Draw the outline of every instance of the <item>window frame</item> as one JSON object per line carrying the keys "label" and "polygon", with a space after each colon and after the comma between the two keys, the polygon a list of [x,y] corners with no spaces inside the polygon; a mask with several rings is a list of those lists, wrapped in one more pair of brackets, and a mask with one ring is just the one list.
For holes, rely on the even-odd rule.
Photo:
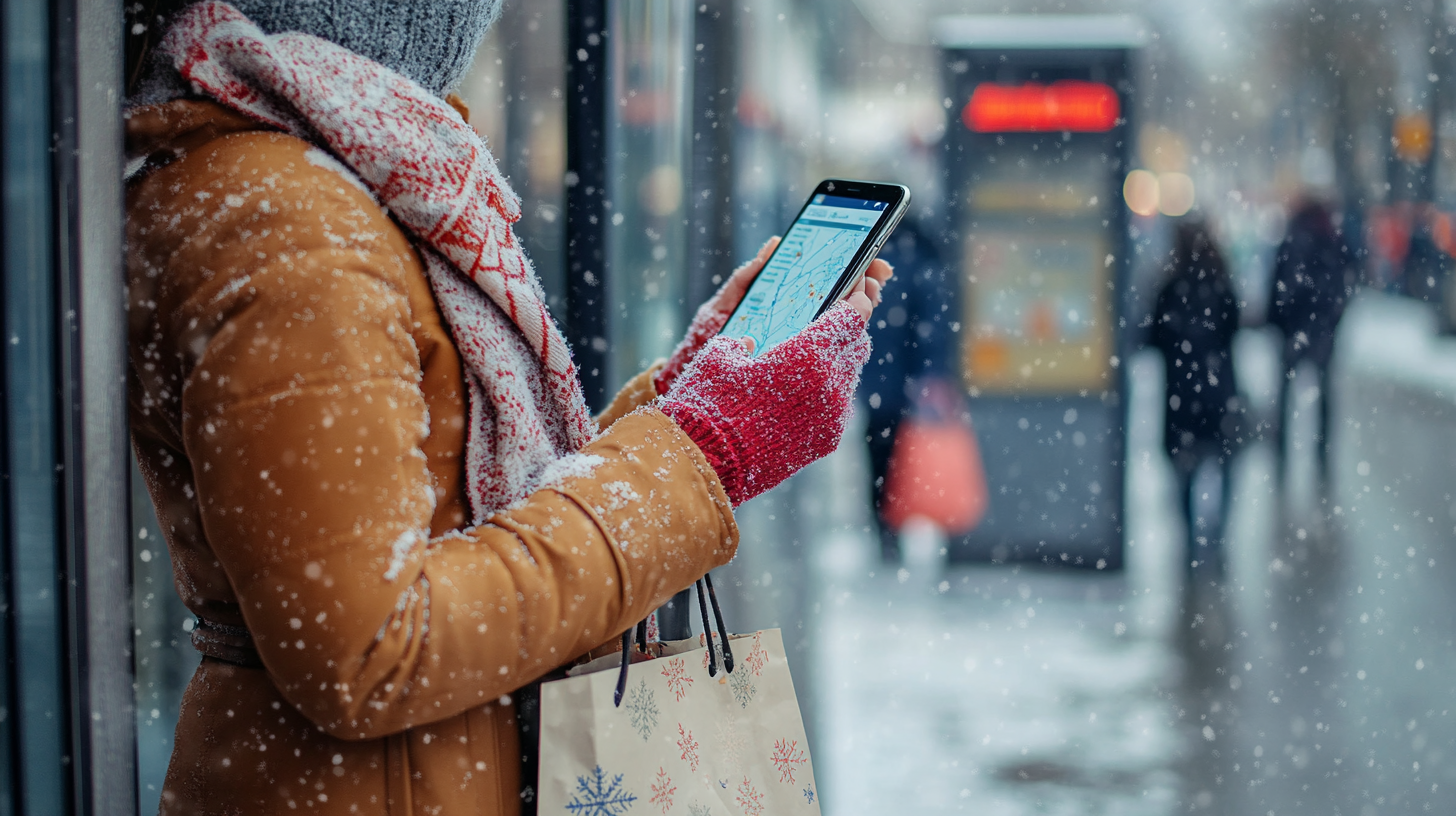
{"label": "window frame", "polygon": [[[127,814],[137,812],[133,686],[126,404],[126,325],[122,244],[122,4],[116,0],[4,0],[5,99],[4,132],[7,227],[5,231],[6,352],[4,557],[7,601],[31,589],[36,603],[6,605],[5,703],[18,715],[7,725],[8,783],[0,797],[0,813]],[[38,440],[39,459],[22,463],[16,441]],[[17,351],[23,344],[36,349],[22,369]],[[22,648],[21,634],[43,648]]]}

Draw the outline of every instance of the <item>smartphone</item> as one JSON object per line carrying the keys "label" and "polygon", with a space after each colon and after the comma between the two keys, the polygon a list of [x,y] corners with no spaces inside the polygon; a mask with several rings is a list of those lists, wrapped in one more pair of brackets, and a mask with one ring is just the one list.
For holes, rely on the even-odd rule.
{"label": "smartphone", "polygon": [[719,333],[732,338],[751,338],[754,343],[753,357],[760,355],[798,333],[847,294],[858,281],[907,210],[911,192],[903,185],[836,179],[827,179],[818,185]]}

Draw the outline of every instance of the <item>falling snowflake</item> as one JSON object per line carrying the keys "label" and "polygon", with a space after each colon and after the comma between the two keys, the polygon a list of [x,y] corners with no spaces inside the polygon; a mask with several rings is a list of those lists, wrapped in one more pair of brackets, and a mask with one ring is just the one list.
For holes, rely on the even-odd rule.
{"label": "falling snowflake", "polygon": [[666,774],[664,769],[660,767],[655,781],[651,786],[653,793],[651,799],[652,804],[657,805],[661,811],[665,815],[672,806],[673,798],[677,788],[671,784],[671,780]]}
{"label": "falling snowflake", "polygon": [[768,654],[761,644],[762,633],[756,633],[753,637],[752,646],[749,652],[743,659],[743,664],[756,676],[761,676],[768,663]]}
{"label": "falling snowflake", "polygon": [[637,687],[633,688],[629,695],[626,707],[630,713],[632,727],[646,741],[657,724],[660,711],[656,705],[653,692],[647,686],[645,680],[641,680]]}
{"label": "falling snowflake", "polygon": [[711,816],[711,809],[706,805],[694,803],[689,805],[689,812],[690,816]]}
{"label": "falling snowflake", "polygon": [[815,792],[813,786],[811,785],[803,789],[803,793],[806,798],[808,804],[813,804],[815,797]]}
{"label": "falling snowflake", "polygon": [[776,740],[774,749],[769,758],[780,774],[780,781],[792,784],[796,782],[794,775],[800,765],[804,764],[806,760],[802,749],[797,749],[797,740]]}
{"label": "falling snowflake", "polygon": [[742,667],[738,667],[734,672],[729,675],[729,681],[735,701],[745,709],[753,699],[756,693],[756,687],[753,683],[751,672],[746,670]]}
{"label": "falling snowflake", "polygon": [[747,816],[760,816],[764,813],[763,796],[753,785],[748,778],[744,777],[737,789],[736,802]]}
{"label": "falling snowflake", "polygon": [[680,723],[679,728],[680,737],[676,742],[681,751],[680,758],[687,763],[692,771],[696,772],[700,761],[697,752],[700,744],[692,737],[692,732],[688,730]]}
{"label": "falling snowflake", "polygon": [[688,675],[683,658],[673,658],[666,661],[661,673],[667,680],[668,689],[674,696],[677,701],[681,701],[686,695],[694,679]]}
{"label": "falling snowflake", "polygon": [[608,781],[607,776],[600,766],[596,766],[588,775],[577,777],[577,788],[570,802],[566,803],[566,810],[577,816],[620,816],[628,811],[637,799],[622,786],[623,775],[617,774]]}

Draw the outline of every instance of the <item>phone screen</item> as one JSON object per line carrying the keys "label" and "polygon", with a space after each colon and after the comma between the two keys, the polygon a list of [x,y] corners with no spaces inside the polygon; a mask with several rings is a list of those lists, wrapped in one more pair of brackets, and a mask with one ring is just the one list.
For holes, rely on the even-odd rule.
{"label": "phone screen", "polygon": [[873,238],[875,225],[893,204],[883,201],[816,193],[791,227],[740,303],[721,333],[729,337],[753,339],[755,357],[801,331],[814,319],[863,245]]}

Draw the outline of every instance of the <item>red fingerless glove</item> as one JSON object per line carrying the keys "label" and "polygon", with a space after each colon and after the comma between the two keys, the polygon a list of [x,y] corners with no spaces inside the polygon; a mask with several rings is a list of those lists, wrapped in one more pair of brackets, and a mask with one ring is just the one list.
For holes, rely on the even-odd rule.
{"label": "red fingerless glove", "polygon": [[719,337],[708,343],[658,407],[694,440],[711,464],[735,506],[774,487],[805,466],[835,450],[844,432],[860,372],[871,351],[864,320],[852,307],[841,303],[800,333],[756,359],[750,358],[739,340]]}

